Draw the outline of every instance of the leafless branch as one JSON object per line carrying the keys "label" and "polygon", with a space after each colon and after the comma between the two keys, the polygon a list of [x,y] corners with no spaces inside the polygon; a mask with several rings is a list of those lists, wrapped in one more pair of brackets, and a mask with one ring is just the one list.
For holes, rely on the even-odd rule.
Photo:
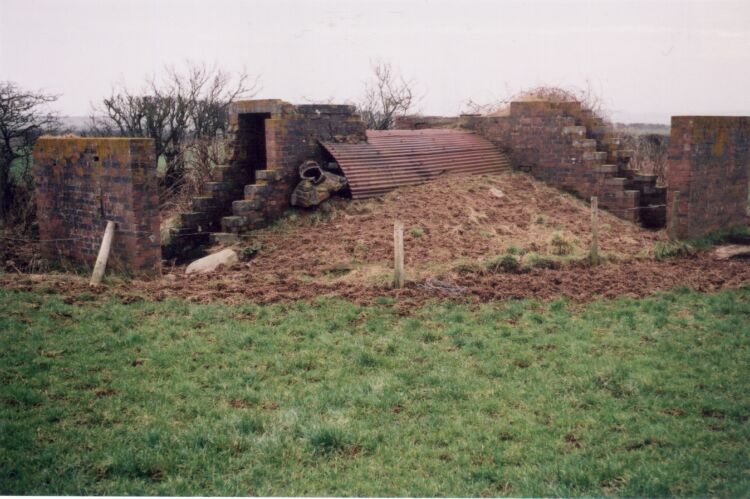
{"label": "leafless branch", "polygon": [[37,138],[43,134],[53,131],[61,125],[57,115],[48,109],[48,105],[56,100],[58,96],[45,93],[41,91],[28,91],[11,82],[0,82],[0,224],[5,224],[9,208],[15,203],[19,189],[31,191],[32,184],[29,172],[31,150]]}
{"label": "leafless branch", "polygon": [[406,80],[394,71],[390,63],[378,62],[372,66],[373,78],[366,83],[364,95],[357,107],[359,112],[369,129],[384,130],[393,128],[396,116],[408,114],[416,100],[413,88],[413,83]]}
{"label": "leafless branch", "polygon": [[259,86],[258,79],[252,79],[244,72],[235,78],[229,73],[219,68],[201,63],[188,63],[183,72],[167,66],[160,78],[149,77],[140,91],[134,92],[124,87],[114,88],[109,96],[93,109],[91,133],[154,138],[157,161],[164,157],[166,168],[163,184],[165,194],[179,189],[184,183],[181,178],[185,175],[185,144],[191,141],[199,141],[223,135],[226,131],[229,105],[236,100],[254,95]]}

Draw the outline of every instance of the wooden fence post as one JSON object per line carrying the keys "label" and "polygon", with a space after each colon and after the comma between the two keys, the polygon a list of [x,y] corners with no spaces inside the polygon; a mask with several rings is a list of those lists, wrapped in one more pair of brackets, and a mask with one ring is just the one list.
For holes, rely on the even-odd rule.
{"label": "wooden fence post", "polygon": [[111,247],[115,226],[115,222],[111,221],[108,221],[106,227],[91,279],[90,284],[92,286],[96,286],[100,284],[104,274]]}
{"label": "wooden fence post", "polygon": [[598,200],[597,196],[591,196],[591,238],[590,259],[591,265],[599,265],[598,240]]}
{"label": "wooden fence post", "polygon": [[403,235],[404,228],[402,222],[398,221],[395,221],[394,226],[394,283],[393,281],[394,288],[402,288],[404,284],[404,258]]}
{"label": "wooden fence post", "polygon": [[672,240],[677,240],[677,223],[680,192],[675,190],[674,194],[671,209],[670,223],[669,230],[669,238]]}

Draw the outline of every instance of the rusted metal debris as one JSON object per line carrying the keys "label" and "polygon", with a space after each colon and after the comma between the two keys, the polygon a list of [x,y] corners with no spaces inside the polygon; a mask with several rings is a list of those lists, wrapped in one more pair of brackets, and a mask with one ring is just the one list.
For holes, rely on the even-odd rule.
{"label": "rusted metal debris", "polygon": [[414,130],[367,131],[367,142],[352,143],[329,141],[321,143],[339,164],[350,186],[353,200],[376,196],[398,187],[426,182],[444,173],[496,173],[510,168],[510,161],[492,143],[474,133],[449,129],[424,129]]}

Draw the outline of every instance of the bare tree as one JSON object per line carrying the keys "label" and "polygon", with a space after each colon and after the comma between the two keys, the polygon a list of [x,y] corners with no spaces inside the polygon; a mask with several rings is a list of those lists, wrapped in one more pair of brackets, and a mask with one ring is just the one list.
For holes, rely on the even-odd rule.
{"label": "bare tree", "polygon": [[669,136],[657,134],[638,134],[626,129],[620,131],[620,136],[624,146],[632,151],[632,155],[630,159],[629,167],[638,171],[649,174],[656,174],[658,185],[664,185],[667,161],[668,157]]}
{"label": "bare tree", "polygon": [[393,128],[396,116],[408,114],[416,100],[412,87],[413,83],[406,80],[394,71],[390,63],[378,62],[372,65],[373,75],[371,80],[366,83],[364,96],[357,106],[359,113],[367,125],[368,129],[385,130]]}
{"label": "bare tree", "polygon": [[[47,105],[56,100],[59,96],[47,94],[41,91],[28,91],[11,82],[0,82],[0,223],[5,223],[10,208],[19,196],[20,190],[29,191],[32,187],[31,176],[29,171],[31,150],[40,135],[60,125],[56,114],[48,110]],[[12,167],[17,169],[12,172]]]}
{"label": "bare tree", "polygon": [[257,89],[257,80],[252,81],[244,72],[236,78],[223,70],[203,64],[189,63],[185,71],[181,72],[168,67],[160,79],[153,77],[148,79],[144,87],[138,92],[133,92],[123,87],[117,88],[93,110],[91,133],[103,135],[113,135],[148,137],[154,139],[157,163],[162,156],[167,164],[163,183],[167,193],[179,189],[185,173],[184,148],[189,140],[210,139],[226,131],[229,105],[239,98],[254,94]]}

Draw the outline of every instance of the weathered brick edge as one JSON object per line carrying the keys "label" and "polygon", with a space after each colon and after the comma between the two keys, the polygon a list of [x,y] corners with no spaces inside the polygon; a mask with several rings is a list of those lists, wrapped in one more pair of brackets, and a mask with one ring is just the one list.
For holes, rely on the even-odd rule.
{"label": "weathered brick edge", "polygon": [[160,223],[154,145],[152,139],[132,138],[41,137],[33,152],[37,210],[42,252],[48,258],[66,260],[90,266],[95,262],[107,220],[117,222],[108,266],[116,271],[139,275],[157,275],[161,273]]}
{"label": "weathered brick edge", "polygon": [[678,238],[697,238],[716,231],[745,226],[748,194],[748,169],[750,165],[750,117],[684,116],[673,116],[671,122],[671,133],[666,174],[668,211],[667,227],[672,227],[672,205],[676,191],[680,192],[674,227]]}
{"label": "weathered brick edge", "polygon": [[[329,104],[293,105],[280,100],[255,100],[235,102],[230,109],[230,130],[235,138],[239,136],[235,128],[239,122],[239,116],[246,113],[263,113],[271,116],[265,120],[266,165],[255,165],[254,181],[245,186],[243,196],[232,203],[232,215],[222,218],[221,225],[224,232],[243,232],[268,225],[289,207],[291,193],[299,181],[297,167],[306,160],[323,161],[323,153],[320,141],[332,140],[337,136],[348,137],[355,136],[360,140],[366,140],[365,125],[353,106]],[[230,157],[230,166],[239,162],[239,154]]]}
{"label": "weathered brick edge", "polygon": [[409,129],[430,128],[463,128],[482,135],[508,155],[514,167],[528,171],[537,178],[555,187],[570,192],[588,200],[592,196],[599,197],[599,206],[607,209],[621,218],[653,227],[664,226],[664,189],[656,186],[656,176],[642,175],[628,169],[629,151],[621,149],[619,140],[602,120],[575,101],[566,102],[535,101],[531,102],[511,102],[508,114],[504,116],[463,115],[457,118],[437,117],[402,117],[397,120],[396,127]]}

